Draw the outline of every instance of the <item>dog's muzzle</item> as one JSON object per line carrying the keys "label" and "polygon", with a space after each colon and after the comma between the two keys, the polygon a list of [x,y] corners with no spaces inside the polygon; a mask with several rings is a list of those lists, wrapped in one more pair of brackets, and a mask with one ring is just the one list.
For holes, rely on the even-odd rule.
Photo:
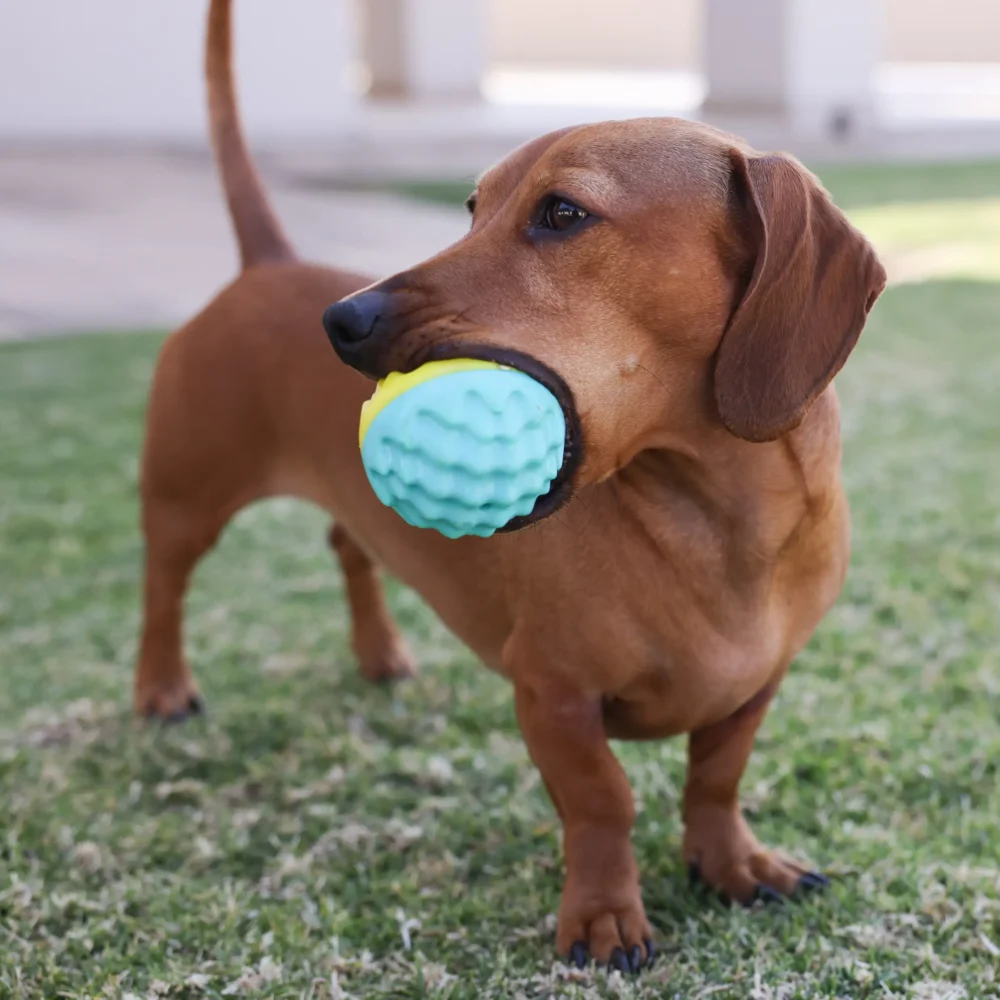
{"label": "dog's muzzle", "polygon": [[539,497],[530,513],[510,520],[500,531],[512,532],[546,518],[561,508],[572,496],[573,480],[583,458],[583,441],[580,420],[572,392],[563,378],[551,368],[529,354],[493,345],[450,339],[424,345],[403,363],[386,365],[404,335],[394,307],[392,294],[377,288],[371,288],[336,302],[325,310],[322,320],[325,331],[336,353],[344,363],[370,378],[383,379],[392,369],[406,373],[430,361],[466,358],[495,362],[518,370],[541,383],[554,395],[564,413],[566,432],[562,465],[548,491]]}

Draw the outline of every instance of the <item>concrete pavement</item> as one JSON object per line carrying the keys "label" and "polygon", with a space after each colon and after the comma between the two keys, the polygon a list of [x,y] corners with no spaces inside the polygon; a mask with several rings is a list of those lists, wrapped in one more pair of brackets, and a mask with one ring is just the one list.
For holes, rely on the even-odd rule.
{"label": "concrete pavement", "polygon": [[[95,329],[173,327],[203,306],[218,288],[234,276],[237,266],[235,245],[214,168],[207,155],[133,150],[52,149],[0,149],[0,339]],[[287,172],[274,168],[262,171],[279,214],[300,253],[310,259],[379,276],[404,268],[453,242],[467,228],[464,213],[382,194],[319,190],[294,183]]]}

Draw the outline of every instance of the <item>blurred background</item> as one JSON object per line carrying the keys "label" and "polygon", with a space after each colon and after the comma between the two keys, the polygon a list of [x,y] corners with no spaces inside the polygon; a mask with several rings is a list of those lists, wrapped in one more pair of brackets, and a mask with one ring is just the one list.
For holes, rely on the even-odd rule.
{"label": "blurred background", "polygon": [[[990,0],[323,0],[238,0],[237,11],[238,78],[247,129],[288,224],[305,254],[376,274],[403,267],[456,238],[464,225],[458,214],[426,202],[454,203],[479,171],[531,136],[568,123],[645,114],[695,116],[739,133],[759,147],[788,149],[812,164],[980,160],[1000,155],[1000,6]],[[131,0],[35,0],[2,6],[0,19],[0,335],[106,326],[175,324],[192,311],[232,272],[234,257],[207,151],[202,76],[204,0],[138,4]]]}
{"label": "blurred background", "polygon": [[[342,582],[326,545],[327,515],[283,498],[243,510],[198,570],[187,601],[187,656],[209,706],[208,719],[170,728],[137,725],[129,707],[143,557],[137,501],[138,460],[149,383],[166,331],[198,310],[236,273],[236,250],[206,140],[202,63],[204,0],[0,0],[0,628],[0,996],[205,997],[212,996],[464,998],[612,995],[551,960],[560,877],[558,823],[518,733],[508,686],[476,663],[410,591],[388,581],[389,603],[421,665],[412,683],[375,692],[354,671]],[[782,914],[722,910],[687,886],[680,852],[684,741],[616,747],[634,788],[645,901],[665,958],[628,996],[961,1000],[995,996],[1000,966],[1000,462],[1000,2],[985,0],[235,0],[238,84],[249,137],[281,219],[304,256],[377,276],[408,266],[458,238],[469,224],[462,203],[479,171],[531,136],[566,124],[640,114],[692,115],[803,158],[881,253],[891,278],[838,382],[855,551],[843,596],[794,665],[762,730],[742,790],[760,839],[813,862],[835,877],[829,894]]]}

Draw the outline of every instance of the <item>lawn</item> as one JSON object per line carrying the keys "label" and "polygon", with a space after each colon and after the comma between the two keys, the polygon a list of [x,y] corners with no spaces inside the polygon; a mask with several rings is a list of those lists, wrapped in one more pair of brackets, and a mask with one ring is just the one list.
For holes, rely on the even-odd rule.
{"label": "lawn", "polygon": [[[861,206],[905,203],[944,199],[976,199],[1000,196],[1000,164],[995,161],[972,162],[957,164],[910,164],[891,167],[862,165],[842,165],[816,168],[826,186],[842,209],[853,209]],[[390,186],[398,193],[423,200],[443,204],[462,205],[474,185],[474,178],[468,177],[430,181],[400,181]]]}
{"label": "lawn", "polygon": [[839,383],[844,411],[845,467],[855,524],[854,559],[845,592],[791,672],[765,724],[743,787],[746,806],[761,839],[811,859],[835,878],[827,894],[781,908],[730,911],[688,885],[679,856],[683,742],[618,747],[641,806],[634,841],[663,959],[634,985],[600,972],[572,972],[553,959],[553,920],[560,884],[558,825],[517,733],[508,687],[476,664],[408,591],[393,587],[390,599],[422,662],[420,679],[391,690],[369,688],[357,678],[348,652],[341,582],[323,540],[325,517],[303,505],[277,500],[242,513],[200,569],[190,598],[189,657],[209,703],[209,718],[173,728],[138,724],[129,713],[141,552],[137,526],[136,463],[145,393],[162,335],[126,333],[5,345],[0,350],[0,806],[0,997],[393,997],[897,998],[971,1000],[1000,996],[1000,288],[985,260],[1000,253],[998,169],[986,167],[852,170],[825,175],[833,191],[875,237],[899,250],[976,245],[983,253],[953,254],[885,294]]}
{"label": "lawn", "polygon": [[[892,278],[909,282],[930,277],[962,277],[1000,282],[1000,163],[989,161],[955,165],[917,164],[890,168],[852,165],[818,169],[822,179],[835,200],[874,241],[889,265]],[[391,189],[404,196],[443,205],[462,205],[475,184],[472,178],[450,180],[398,182]]]}

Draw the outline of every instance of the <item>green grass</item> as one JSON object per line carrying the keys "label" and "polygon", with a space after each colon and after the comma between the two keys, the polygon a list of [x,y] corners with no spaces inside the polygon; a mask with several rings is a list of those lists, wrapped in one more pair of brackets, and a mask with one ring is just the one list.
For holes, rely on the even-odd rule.
{"label": "green grass", "polygon": [[688,887],[679,857],[683,741],[619,747],[641,808],[634,839],[664,960],[633,987],[599,973],[572,974],[551,957],[560,875],[557,825],[516,729],[508,687],[475,663],[405,589],[393,588],[390,599],[423,663],[420,679],[391,691],[370,689],[357,678],[349,655],[341,584],[323,540],[324,516],[302,505],[276,501],[243,512],[199,571],[189,602],[189,651],[211,711],[207,721],[166,728],[138,724],[128,712],[141,551],[136,525],[136,460],[145,395],[160,336],[132,333],[6,345],[0,353],[0,997],[215,997],[252,991],[274,997],[525,997],[984,998],[1000,996],[1000,444],[1000,283],[940,279],[888,290],[842,377],[846,474],[856,526],[853,565],[843,597],[794,666],[763,729],[742,791],[759,836],[823,866],[836,877],[830,893],[781,910],[729,911]]}
{"label": "green grass", "polygon": [[[813,166],[838,204],[845,209],[942,198],[969,199],[1000,196],[1000,161],[984,161],[963,163],[936,163],[901,165],[891,167],[864,165]],[[399,194],[445,205],[461,205],[474,187],[474,179],[470,177],[427,181],[421,180],[403,181],[392,184],[391,188]]]}
{"label": "green grass", "polygon": [[[895,166],[845,165],[815,168],[835,201],[872,240],[885,259],[893,279],[910,282],[935,277],[1000,281],[1000,161]],[[475,184],[468,179],[398,182],[390,187],[397,195],[448,206],[462,205]]]}

